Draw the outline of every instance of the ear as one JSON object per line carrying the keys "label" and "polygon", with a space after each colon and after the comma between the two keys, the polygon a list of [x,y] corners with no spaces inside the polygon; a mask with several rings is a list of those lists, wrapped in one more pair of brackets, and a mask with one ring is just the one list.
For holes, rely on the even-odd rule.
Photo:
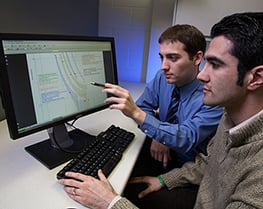
{"label": "ear", "polygon": [[259,65],[261,66],[258,66],[252,69],[249,74],[248,81],[248,89],[253,90],[257,89],[258,88],[263,86],[263,65]]}
{"label": "ear", "polygon": [[198,51],[194,57],[193,56],[194,65],[197,66],[200,64],[203,57],[203,52],[202,51]]}

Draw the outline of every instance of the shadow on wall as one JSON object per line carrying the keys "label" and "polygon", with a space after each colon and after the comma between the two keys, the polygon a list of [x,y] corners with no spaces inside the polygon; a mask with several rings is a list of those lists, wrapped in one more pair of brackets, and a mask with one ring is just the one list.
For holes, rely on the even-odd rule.
{"label": "shadow on wall", "polygon": [[5,119],[5,115],[2,105],[2,101],[0,96],[0,121],[4,119]]}

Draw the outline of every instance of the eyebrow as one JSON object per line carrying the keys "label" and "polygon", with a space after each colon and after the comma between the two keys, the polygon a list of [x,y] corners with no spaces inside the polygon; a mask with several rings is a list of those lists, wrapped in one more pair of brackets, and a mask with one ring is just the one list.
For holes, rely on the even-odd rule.
{"label": "eyebrow", "polygon": [[163,55],[160,53],[159,52],[159,56],[163,56],[161,57],[166,56],[166,57],[173,56],[182,56],[180,54],[176,53],[168,53]]}
{"label": "eyebrow", "polygon": [[225,61],[224,63],[222,60],[215,56],[205,56],[205,60],[209,62],[215,62],[222,65],[225,65]]}

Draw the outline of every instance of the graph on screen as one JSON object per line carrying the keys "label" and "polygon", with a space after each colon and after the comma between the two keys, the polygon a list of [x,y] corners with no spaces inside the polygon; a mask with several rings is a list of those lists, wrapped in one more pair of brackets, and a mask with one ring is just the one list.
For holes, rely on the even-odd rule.
{"label": "graph on screen", "polygon": [[101,89],[88,84],[92,81],[95,81],[103,83],[106,81],[100,79],[105,77],[103,57],[103,53],[94,51],[90,52],[68,52],[46,53],[39,53],[27,54],[26,58],[27,60],[32,93],[35,106],[37,121],[41,123],[46,121],[55,120],[65,115],[69,115],[76,112],[80,112],[86,109],[87,107],[92,106],[100,105],[102,100],[106,99],[107,95],[101,92]]}

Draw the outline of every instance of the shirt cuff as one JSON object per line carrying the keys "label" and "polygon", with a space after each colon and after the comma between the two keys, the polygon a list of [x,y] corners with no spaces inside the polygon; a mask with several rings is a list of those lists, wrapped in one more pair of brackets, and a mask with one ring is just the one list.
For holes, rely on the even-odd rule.
{"label": "shirt cuff", "polygon": [[111,208],[115,203],[121,199],[121,196],[119,195],[115,196],[114,198],[109,205],[107,209],[111,209]]}

